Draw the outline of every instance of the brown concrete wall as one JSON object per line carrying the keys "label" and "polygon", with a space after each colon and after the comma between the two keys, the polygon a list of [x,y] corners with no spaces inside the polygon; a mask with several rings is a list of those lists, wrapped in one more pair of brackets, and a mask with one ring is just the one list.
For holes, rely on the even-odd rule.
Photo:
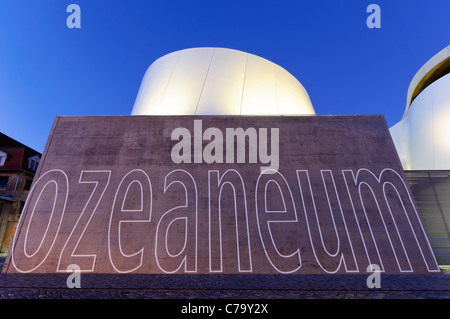
{"label": "brown concrete wall", "polygon": [[[56,119],[19,225],[12,251],[5,264],[4,272],[64,272],[70,264],[77,264],[84,272],[113,273],[365,273],[369,264],[378,264],[385,273],[425,273],[439,271],[383,117],[379,116],[315,116],[311,117],[221,116],[213,117],[204,116],[60,117]],[[179,141],[170,138],[176,128],[186,128],[193,137],[191,150],[206,149],[211,141],[195,142],[209,128],[216,128],[225,134],[227,128],[255,128],[261,138],[260,128],[279,128],[279,170],[273,174],[261,174],[261,167],[266,165],[258,157],[256,163],[220,163],[194,163],[174,163],[171,151]],[[194,120],[202,120],[202,132],[195,132]],[[259,139],[250,142],[260,151]]]}

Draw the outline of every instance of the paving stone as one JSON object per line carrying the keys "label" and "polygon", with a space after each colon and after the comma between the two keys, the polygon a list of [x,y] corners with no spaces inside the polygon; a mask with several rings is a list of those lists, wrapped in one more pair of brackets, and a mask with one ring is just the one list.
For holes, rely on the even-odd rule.
{"label": "paving stone", "polygon": [[158,275],[117,275],[81,274],[81,288],[69,289],[66,285],[66,275],[58,274],[0,274],[0,299],[104,299],[255,299],[435,299],[450,299],[450,274],[446,273],[429,275],[383,275],[381,288],[368,289],[365,285],[365,276],[355,275],[211,275],[196,276],[188,275],[174,275],[170,276]]}

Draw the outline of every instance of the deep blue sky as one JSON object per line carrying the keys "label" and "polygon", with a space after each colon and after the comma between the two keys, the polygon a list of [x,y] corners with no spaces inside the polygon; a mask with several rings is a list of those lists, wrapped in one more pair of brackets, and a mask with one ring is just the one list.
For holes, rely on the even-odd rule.
{"label": "deep blue sky", "polygon": [[[308,91],[317,114],[384,114],[389,127],[399,121],[404,111],[408,86],[416,71],[436,53],[450,44],[450,0],[326,0],[291,1],[203,0],[176,1],[130,0],[0,0],[0,131],[41,152],[44,147],[56,115],[130,115],[142,77],[150,64],[162,55],[185,48],[204,46],[225,47],[245,51],[265,58],[283,67],[299,80]],[[366,8],[371,2],[381,6],[381,29],[369,29],[366,25]],[[73,2],[81,7],[81,29],[70,29],[66,26],[67,6]]]}

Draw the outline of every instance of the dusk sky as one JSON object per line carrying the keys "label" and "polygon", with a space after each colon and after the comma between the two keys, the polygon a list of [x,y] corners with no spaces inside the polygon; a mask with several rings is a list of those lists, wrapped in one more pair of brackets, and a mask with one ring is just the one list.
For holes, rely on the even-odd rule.
{"label": "dusk sky", "polygon": [[[409,83],[415,74],[430,58],[450,44],[450,0],[385,0],[303,1],[193,0],[189,1],[115,0],[0,0],[0,131],[40,152],[43,151],[55,117],[61,115],[130,115],[143,75],[152,62],[164,55],[178,50],[195,47],[222,47],[240,50],[265,58],[283,67],[301,82],[309,94],[317,114],[384,114],[389,128],[398,122],[403,115]],[[372,3],[379,5],[381,12],[381,29],[371,29],[366,26],[367,8]],[[71,3],[79,5],[81,12],[81,28],[67,28],[66,19],[71,14],[65,11]]]}

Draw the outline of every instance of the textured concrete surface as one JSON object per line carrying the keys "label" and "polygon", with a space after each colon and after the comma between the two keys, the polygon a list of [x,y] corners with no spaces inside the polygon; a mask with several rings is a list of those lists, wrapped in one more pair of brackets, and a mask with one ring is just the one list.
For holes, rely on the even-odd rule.
{"label": "textured concrete surface", "polygon": [[[377,264],[385,273],[398,274],[439,272],[383,116],[212,116],[126,116],[121,117],[58,117],[53,127],[28,201],[23,211],[14,247],[3,268],[8,273],[65,273],[69,265],[77,265],[83,272],[161,274],[311,274],[344,273],[366,275],[369,264]],[[227,137],[228,130],[239,130],[255,133],[248,139],[241,135],[247,146]],[[279,169],[271,174],[261,174],[261,168],[270,166]],[[245,156],[242,164],[237,160],[242,150]],[[174,153],[185,160],[180,163]],[[270,162],[264,159],[270,153]]]}

